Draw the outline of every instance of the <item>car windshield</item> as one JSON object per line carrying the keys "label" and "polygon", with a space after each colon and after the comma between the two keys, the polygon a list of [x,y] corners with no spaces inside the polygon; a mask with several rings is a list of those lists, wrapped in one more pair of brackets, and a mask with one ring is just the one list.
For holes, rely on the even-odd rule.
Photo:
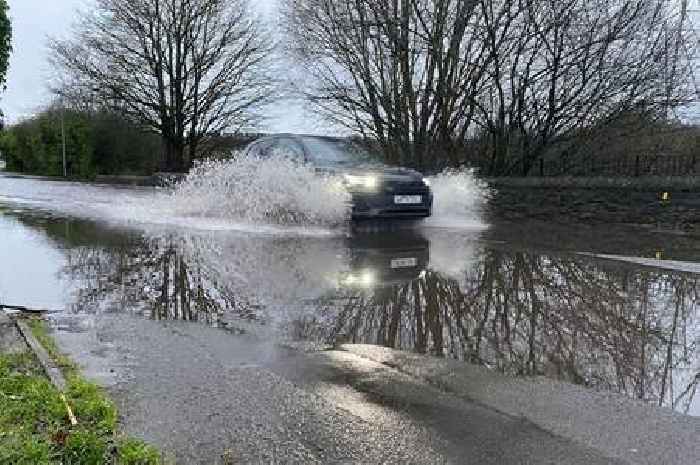
{"label": "car windshield", "polygon": [[304,137],[303,142],[307,152],[307,157],[314,165],[322,167],[355,167],[369,165],[376,165],[380,164],[379,157],[373,155],[356,144],[346,140],[336,139],[325,139],[313,137]]}

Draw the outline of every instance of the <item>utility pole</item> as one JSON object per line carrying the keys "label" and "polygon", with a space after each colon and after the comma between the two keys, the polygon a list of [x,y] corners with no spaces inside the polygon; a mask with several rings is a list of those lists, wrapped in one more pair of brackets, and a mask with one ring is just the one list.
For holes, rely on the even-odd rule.
{"label": "utility pole", "polygon": [[61,99],[61,127],[62,149],[63,175],[65,179],[67,176],[66,147],[65,126],[65,111],[63,99]]}

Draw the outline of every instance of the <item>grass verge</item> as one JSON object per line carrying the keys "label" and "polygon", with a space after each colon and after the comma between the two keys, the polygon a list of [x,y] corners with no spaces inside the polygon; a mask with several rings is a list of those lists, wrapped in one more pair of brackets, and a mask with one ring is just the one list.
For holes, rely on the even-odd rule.
{"label": "grass verge", "polygon": [[0,465],[156,465],[162,463],[158,451],[140,441],[117,434],[117,411],[114,405],[99,387],[83,379],[75,366],[69,359],[62,355],[49,335],[44,322],[36,320],[29,323],[33,333],[64,372],[68,385],[65,395],[78,420],[78,426],[71,426],[59,391],[50,383],[33,354],[0,354]]}

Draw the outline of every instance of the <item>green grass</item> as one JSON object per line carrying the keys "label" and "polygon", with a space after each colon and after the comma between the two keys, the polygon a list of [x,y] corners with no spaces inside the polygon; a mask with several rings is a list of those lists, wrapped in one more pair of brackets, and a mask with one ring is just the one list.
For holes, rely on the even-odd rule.
{"label": "green grass", "polygon": [[138,440],[122,437],[117,434],[117,410],[101,389],[81,378],[75,365],[58,351],[43,322],[33,321],[30,326],[35,336],[64,370],[68,385],[65,395],[78,421],[78,426],[71,426],[60,393],[46,378],[38,361],[30,354],[0,354],[0,465],[155,465],[161,463],[160,454],[153,448]]}

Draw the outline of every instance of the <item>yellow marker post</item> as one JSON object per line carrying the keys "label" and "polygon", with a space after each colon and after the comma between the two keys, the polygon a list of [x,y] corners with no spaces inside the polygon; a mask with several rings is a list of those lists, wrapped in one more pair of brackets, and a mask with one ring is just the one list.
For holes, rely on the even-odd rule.
{"label": "yellow marker post", "polygon": [[663,192],[661,196],[662,201],[666,201],[664,202],[670,201],[670,193],[668,192]]}
{"label": "yellow marker post", "polygon": [[69,419],[70,422],[72,426],[77,426],[78,422],[76,417],[75,416],[67,399],[64,394],[65,393],[60,393],[60,398],[62,401],[66,409]]}

